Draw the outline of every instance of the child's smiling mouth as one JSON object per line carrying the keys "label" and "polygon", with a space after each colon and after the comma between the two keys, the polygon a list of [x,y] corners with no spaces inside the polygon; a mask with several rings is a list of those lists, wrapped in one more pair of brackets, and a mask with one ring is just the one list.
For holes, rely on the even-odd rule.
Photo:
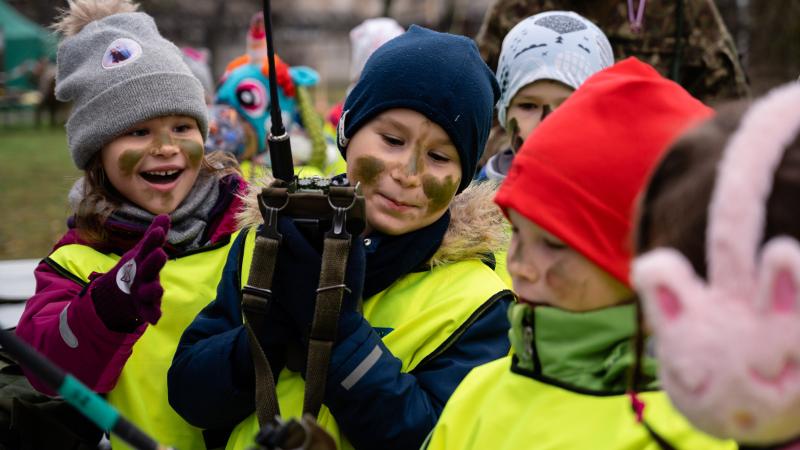
{"label": "child's smiling mouth", "polygon": [[150,183],[155,184],[167,184],[172,182],[176,180],[181,174],[184,170],[173,169],[169,170],[153,171],[141,172],[140,176]]}
{"label": "child's smiling mouth", "polygon": [[410,203],[406,203],[395,199],[387,195],[378,192],[378,197],[381,199],[385,206],[392,210],[401,211],[408,211],[418,207],[418,206]]}

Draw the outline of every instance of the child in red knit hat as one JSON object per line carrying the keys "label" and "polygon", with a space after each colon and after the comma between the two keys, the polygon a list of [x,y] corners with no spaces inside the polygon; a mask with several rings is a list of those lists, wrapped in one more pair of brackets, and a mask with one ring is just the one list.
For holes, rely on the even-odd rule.
{"label": "child in red knit hat", "polygon": [[627,382],[635,359],[631,342],[636,330],[635,307],[628,277],[631,256],[628,242],[633,204],[649,172],[671,140],[690,125],[710,115],[712,111],[676,84],[660,76],[652,67],[631,58],[593,75],[526,139],[495,199],[514,226],[507,267],[520,302],[510,308],[512,355],[472,370],[451,398],[429,440],[428,449],[602,448],[607,449],[708,449],[735,448],[731,443],[717,441],[697,431],[671,407],[665,393],[660,392],[653,359],[647,359],[642,366],[645,410],[631,408]]}

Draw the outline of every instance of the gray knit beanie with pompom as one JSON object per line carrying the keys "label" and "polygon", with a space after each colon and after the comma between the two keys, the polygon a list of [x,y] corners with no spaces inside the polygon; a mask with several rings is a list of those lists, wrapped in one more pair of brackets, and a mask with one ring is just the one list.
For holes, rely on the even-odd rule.
{"label": "gray knit beanie with pompom", "polygon": [[77,168],[85,169],[92,157],[107,144],[139,122],[170,115],[183,115],[195,118],[203,136],[207,136],[207,113],[202,85],[195,77],[182,59],[182,53],[175,45],[161,36],[153,20],[149,15],[136,11],[138,6],[126,0],[73,0],[54,28],[65,36],[58,48],[57,63],[56,96],[60,101],[73,101],[73,109],[66,125],[70,151]]}

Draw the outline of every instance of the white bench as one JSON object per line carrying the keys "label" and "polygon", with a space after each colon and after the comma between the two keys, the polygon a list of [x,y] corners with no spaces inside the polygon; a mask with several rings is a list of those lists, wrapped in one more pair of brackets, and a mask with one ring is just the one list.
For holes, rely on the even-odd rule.
{"label": "white bench", "polygon": [[26,300],[35,293],[35,285],[34,270],[39,263],[40,259],[25,259],[21,260],[0,260],[0,327],[7,329],[16,326],[23,312]]}

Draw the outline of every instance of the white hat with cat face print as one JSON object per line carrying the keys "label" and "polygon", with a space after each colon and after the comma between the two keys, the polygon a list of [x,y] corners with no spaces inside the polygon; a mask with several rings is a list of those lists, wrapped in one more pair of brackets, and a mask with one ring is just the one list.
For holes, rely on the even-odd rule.
{"label": "white hat with cat face print", "polygon": [[612,48],[605,34],[592,22],[576,13],[567,11],[550,11],[537,14],[523,20],[511,29],[503,41],[496,74],[501,90],[501,98],[497,105],[499,123],[504,127],[506,122],[506,111],[517,92],[524,87],[539,80],[554,80],[576,90],[588,77],[614,63]]}

